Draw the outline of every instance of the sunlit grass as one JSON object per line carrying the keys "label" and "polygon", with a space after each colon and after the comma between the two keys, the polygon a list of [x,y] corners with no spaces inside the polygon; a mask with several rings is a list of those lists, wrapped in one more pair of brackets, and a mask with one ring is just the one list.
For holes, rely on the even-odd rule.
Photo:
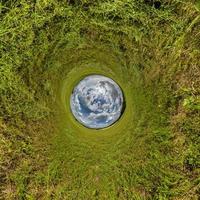
{"label": "sunlit grass", "polygon": [[[0,119],[0,198],[5,199],[106,199],[161,199],[185,199],[189,200],[198,199],[199,194],[200,140],[200,116],[199,112],[200,74],[200,32],[199,1],[186,1],[182,0],[158,1],[147,0],[131,1],[99,1],[82,0],[76,1],[40,0],[34,1],[25,0],[13,1],[0,1]],[[128,106],[125,112],[125,116],[120,122],[109,129],[96,132],[83,128],[73,121],[67,106],[69,94],[74,82],[78,80],[81,76],[92,72],[97,72],[114,78],[121,85],[127,99]]]}

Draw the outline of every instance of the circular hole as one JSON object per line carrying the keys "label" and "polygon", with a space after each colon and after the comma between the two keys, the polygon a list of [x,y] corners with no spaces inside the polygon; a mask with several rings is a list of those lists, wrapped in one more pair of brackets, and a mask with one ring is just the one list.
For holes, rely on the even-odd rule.
{"label": "circular hole", "polygon": [[125,105],[123,93],[119,85],[112,79],[105,76],[99,75],[89,75],[82,79],[74,88],[70,97],[70,105],[71,111],[76,120],[86,127],[93,129],[100,129],[108,127],[118,121],[122,114],[125,108]]}
{"label": "circular hole", "polygon": [[159,1],[155,1],[154,3],[154,7],[157,9],[159,9],[161,6],[161,2]]}

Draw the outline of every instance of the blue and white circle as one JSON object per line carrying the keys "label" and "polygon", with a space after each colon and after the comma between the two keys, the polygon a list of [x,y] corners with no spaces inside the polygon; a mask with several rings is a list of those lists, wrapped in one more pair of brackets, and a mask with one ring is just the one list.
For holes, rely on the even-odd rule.
{"label": "blue and white circle", "polygon": [[120,117],[122,113],[123,105],[123,94],[119,86],[111,79],[107,77],[100,75],[90,75],[81,80],[78,84],[74,89],[72,93],[70,98],[70,102],[71,110],[74,116],[80,123],[89,128],[98,129],[104,128],[109,126],[116,122]]}

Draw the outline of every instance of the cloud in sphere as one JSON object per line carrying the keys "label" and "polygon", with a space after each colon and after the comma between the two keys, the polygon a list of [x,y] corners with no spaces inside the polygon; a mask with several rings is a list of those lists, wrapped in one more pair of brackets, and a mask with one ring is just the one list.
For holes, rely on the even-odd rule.
{"label": "cloud in sphere", "polygon": [[104,128],[109,126],[118,120],[121,114],[123,107],[123,95],[121,90],[119,86],[111,79],[107,77],[100,75],[91,75],[86,77],[82,80],[79,83],[74,89],[72,93],[70,98],[70,102],[71,110],[75,118],[86,127],[91,128],[97,129]]}

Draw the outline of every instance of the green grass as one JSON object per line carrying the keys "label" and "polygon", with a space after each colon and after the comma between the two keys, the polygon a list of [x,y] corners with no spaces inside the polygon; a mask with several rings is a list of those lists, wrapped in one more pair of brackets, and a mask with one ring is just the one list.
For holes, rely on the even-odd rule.
{"label": "green grass", "polygon": [[[151,200],[199,200],[200,191],[200,70],[200,5],[199,1],[174,0],[166,1],[141,0],[137,1],[83,0],[76,1],[72,0],[65,1],[57,0],[32,0],[6,1],[0,0],[0,125],[0,199],[26,199],[30,200],[41,199],[93,200],[97,199],[114,200]],[[104,130],[96,131],[87,129],[78,124],[71,115],[69,108],[69,96],[74,84],[84,76],[91,73],[99,73],[111,77],[119,83],[125,94],[127,106],[124,115],[120,121],[113,126]]]}

